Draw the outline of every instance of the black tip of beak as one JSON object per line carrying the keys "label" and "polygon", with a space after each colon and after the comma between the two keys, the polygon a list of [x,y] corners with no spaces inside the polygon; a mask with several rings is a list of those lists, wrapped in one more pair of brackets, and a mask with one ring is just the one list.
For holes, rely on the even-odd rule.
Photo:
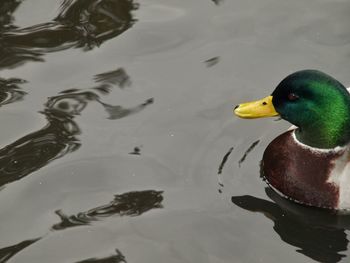
{"label": "black tip of beak", "polygon": [[236,105],[234,108],[234,110],[238,108],[239,106],[240,105]]}

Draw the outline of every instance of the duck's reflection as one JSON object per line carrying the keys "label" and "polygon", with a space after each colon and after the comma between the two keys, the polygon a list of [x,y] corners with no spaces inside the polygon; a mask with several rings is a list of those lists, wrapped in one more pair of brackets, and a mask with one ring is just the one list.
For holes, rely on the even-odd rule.
{"label": "duck's reflection", "polygon": [[[47,120],[47,125],[41,129],[31,133],[6,146],[0,150],[0,187],[12,182],[16,181],[45,166],[52,161],[76,150],[80,147],[80,142],[77,136],[81,132],[79,127],[74,118],[82,112],[90,102],[96,102],[103,106],[108,115],[107,119],[117,119],[125,117],[138,112],[153,102],[153,99],[149,99],[142,103],[133,107],[125,108],[119,105],[111,105],[103,102],[99,93],[106,95],[110,93],[114,85],[115,81],[105,77],[104,81],[100,81],[99,85],[89,90],[85,91],[74,89],[64,91],[57,96],[48,98],[45,107],[41,113],[44,114]],[[9,103],[8,99],[3,102]]]}
{"label": "duck's reflection", "polygon": [[129,192],[119,195],[115,195],[114,199],[109,203],[89,210],[85,212],[81,212],[76,215],[68,216],[64,214],[59,210],[55,212],[62,220],[59,224],[55,224],[52,228],[55,230],[60,230],[72,227],[83,225],[87,225],[94,221],[99,220],[103,218],[115,215],[124,216],[138,216],[152,209],[158,208],[162,208],[161,203],[163,199],[163,191],[146,190],[144,191],[139,191]]}
{"label": "duck's reflection", "polygon": [[64,0],[61,5],[61,9],[57,17],[49,22],[35,25],[30,27],[22,28],[18,28],[13,24],[14,20],[12,15],[18,6],[23,1],[9,0],[5,0],[1,7],[0,16],[0,29],[1,35],[0,40],[0,68],[15,66],[27,61],[43,61],[42,57],[45,53],[50,52],[58,51],[70,48],[81,48],[84,50],[90,50],[106,41],[115,37],[122,33],[131,27],[136,21],[131,13],[139,7],[131,0]]}
{"label": "duck's reflection", "polygon": [[115,255],[107,256],[109,257],[99,258],[92,258],[76,262],[77,263],[120,263],[122,262],[127,263],[125,256],[117,249],[115,250],[116,254]]}
{"label": "duck's reflection", "polygon": [[261,213],[274,222],[274,229],[283,241],[298,248],[297,251],[311,258],[320,262],[339,262],[345,255],[340,253],[347,250],[348,240],[345,232],[350,226],[350,216],[342,215],[337,215],[321,209],[314,209],[296,204],[284,199],[277,194],[270,188],[265,188],[266,193],[274,202],[269,201],[250,196],[232,196],[232,202],[238,206],[249,211]]}

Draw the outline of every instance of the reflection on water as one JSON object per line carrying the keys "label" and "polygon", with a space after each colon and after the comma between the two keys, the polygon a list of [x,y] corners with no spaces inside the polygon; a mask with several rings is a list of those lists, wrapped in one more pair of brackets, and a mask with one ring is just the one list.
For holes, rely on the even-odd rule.
{"label": "reflection on water", "polygon": [[224,156],[219,166],[217,174],[218,182],[218,192],[221,193],[222,193],[224,185],[222,180],[221,177],[222,172],[225,165],[227,161],[229,156],[232,152],[234,148],[235,147],[231,147],[228,151]]}
{"label": "reflection on water", "polygon": [[[249,212],[237,207],[232,211],[225,195],[230,192],[261,192],[261,183],[249,175],[257,172],[258,154],[254,154],[266,141],[252,143],[248,138],[267,139],[275,122],[237,123],[231,116],[231,103],[244,100],[254,94],[265,94],[279,77],[308,65],[334,74],[344,82],[348,82],[349,44],[349,4],[346,0],[300,1],[236,1],[214,0],[194,1],[82,0],[0,0],[0,113],[3,127],[12,121],[35,118],[36,112],[26,112],[38,104],[43,122],[32,129],[23,121],[21,135],[6,141],[3,135],[0,150],[0,190],[1,232],[0,262],[168,262],[260,262],[265,258],[243,248],[250,244],[263,254],[272,243],[279,251],[268,256],[267,262],[330,262],[349,261],[344,256],[348,243],[347,233],[350,225],[345,217],[329,217],[312,209],[312,213],[284,205],[281,201],[243,196],[233,197],[232,201]],[[256,232],[266,234],[263,239],[253,237],[246,227],[245,216],[252,218]],[[57,88],[65,83],[87,83],[86,78],[96,73],[91,86],[64,86],[56,92]],[[158,101],[151,113],[140,112],[154,102],[147,94],[153,94]],[[167,209],[156,209],[165,203],[159,189],[169,191]],[[225,183],[225,194],[216,194],[224,188],[221,177],[230,174]],[[275,228],[259,229],[261,220]],[[91,127],[97,127],[100,133],[87,132]],[[100,118],[115,120],[124,117],[118,124]],[[96,147],[94,152],[88,152],[92,141]],[[134,82],[143,87],[132,91]],[[73,207],[62,206],[74,202]],[[74,168],[74,179],[69,173]],[[179,226],[175,232],[170,226]],[[25,78],[31,85],[23,84]]]}
{"label": "reflection on water", "polygon": [[24,0],[2,0],[1,2],[0,15],[0,31],[1,33],[8,30],[16,28],[13,24],[14,20],[13,14],[14,12],[22,2]]}
{"label": "reflection on water", "polygon": [[104,83],[107,85],[101,85],[95,88],[103,92],[104,90],[103,88],[109,87],[109,85],[117,85],[121,88],[124,88],[131,85],[131,81],[129,76],[123,68],[119,68],[116,70],[110,71],[95,75],[94,80],[99,83]]}
{"label": "reflection on water", "polygon": [[14,0],[7,0],[2,4],[0,14],[0,30],[1,34],[0,41],[0,68],[13,67],[21,64],[27,61],[43,61],[42,57],[45,53],[50,52],[59,51],[70,48],[82,48],[87,51],[99,46],[104,42],[117,36],[131,27],[136,22],[131,13],[139,7],[131,0],[63,0],[60,12],[52,21],[24,28],[17,28],[14,24],[13,14],[21,2]]}
{"label": "reflection on water", "polygon": [[44,128],[29,134],[8,145],[0,150],[0,186],[16,181],[26,176],[36,170],[46,165],[52,161],[63,156],[68,153],[76,150],[81,146],[78,140],[75,136],[80,133],[79,127],[77,125],[73,120],[73,116],[57,110],[56,108],[46,107],[43,112],[47,119],[48,123]]}
{"label": "reflection on water", "polygon": [[56,214],[63,220],[59,224],[55,224],[52,228],[56,230],[60,230],[72,227],[83,225],[87,225],[91,222],[100,220],[102,218],[109,217],[114,215],[125,216],[138,216],[152,209],[158,208],[162,208],[161,203],[163,199],[163,191],[146,190],[144,191],[138,191],[130,192],[119,195],[115,195],[114,200],[107,204],[89,210],[85,212],[81,212],[76,215],[67,216],[63,214],[61,210],[56,211]]}
{"label": "reflection on water", "polygon": [[88,259],[81,261],[75,262],[78,263],[118,263],[123,262],[127,263],[125,256],[117,249],[116,250],[116,255],[112,255],[104,258],[94,258]]}
{"label": "reflection on water", "polygon": [[17,244],[3,248],[0,248],[0,263],[4,263],[8,261],[11,258],[22,250],[36,242],[42,238],[38,238],[36,239],[35,239],[23,241]]}
{"label": "reflection on water", "polygon": [[121,106],[117,105],[112,105],[104,103],[99,101],[109,115],[108,119],[114,120],[117,119],[123,118],[132,114],[134,114],[141,111],[142,110],[147,106],[151,104],[153,104],[154,101],[153,98],[149,98],[151,99],[148,99],[143,103],[131,108],[125,108]]}
{"label": "reflection on water", "polygon": [[211,0],[217,5],[218,5],[222,3],[224,1],[222,0]]}
{"label": "reflection on water", "polygon": [[[114,199],[109,203],[89,210],[85,212],[81,212],[76,215],[68,216],[64,215],[61,211],[56,211],[56,214],[59,215],[62,221],[58,224],[53,225],[51,228],[55,230],[64,230],[71,227],[85,225],[89,225],[91,222],[101,220],[104,218],[116,215],[123,216],[128,216],[132,217],[139,216],[153,209],[162,208],[163,195],[163,191],[147,190],[142,191],[136,191],[115,195]],[[24,241],[14,245],[3,248],[0,248],[0,263],[7,262],[12,257],[27,247],[44,238],[44,236],[39,238]],[[96,258],[88,259],[78,262],[94,262],[98,263],[109,262],[126,262],[124,255],[116,248],[116,255],[112,255],[104,258]]]}
{"label": "reflection on water", "polygon": [[[99,87],[104,87],[102,94],[108,95],[116,82],[115,74],[108,73],[103,79],[95,78],[100,82],[98,86],[86,91],[82,91],[78,89],[72,89],[61,92],[59,95],[48,98],[45,107],[41,113],[45,115],[48,123],[44,128],[29,134],[8,145],[0,150],[0,187],[12,182],[16,181],[45,166],[52,161],[76,150],[81,146],[80,141],[76,136],[82,132],[74,119],[76,115],[80,115],[89,102],[95,101],[102,105],[105,110],[108,114],[108,119],[119,119],[138,112],[145,108],[149,104],[153,103],[153,99],[149,99],[142,103],[133,107],[125,108],[119,105],[112,105],[104,103],[97,92],[100,91]],[[13,79],[8,86],[7,90],[15,90],[19,92],[15,84],[20,80]],[[4,102],[9,103],[10,98]],[[18,94],[17,98],[21,98]]]}
{"label": "reflection on water", "polygon": [[219,64],[220,58],[221,57],[214,57],[212,58],[211,58],[205,61],[205,63],[207,67],[211,67],[217,64],[218,62]]}
{"label": "reflection on water", "polygon": [[23,98],[27,93],[20,88],[19,85],[25,83],[26,83],[26,81],[21,79],[15,78],[6,79],[0,78],[0,106],[4,105],[23,100]]}
{"label": "reflection on water", "polygon": [[313,209],[296,204],[282,198],[270,188],[265,188],[266,193],[274,202],[269,201],[250,196],[232,196],[232,202],[238,206],[249,211],[261,213],[274,222],[274,229],[283,241],[298,248],[296,251],[320,262],[339,262],[345,255],[338,252],[347,251],[348,240],[344,229],[350,227],[350,216],[338,216],[324,210],[318,209]]}
{"label": "reflection on water", "polygon": [[222,174],[222,171],[224,167],[225,163],[226,163],[229,156],[232,152],[234,148],[235,147],[231,147],[228,151],[224,156],[221,163],[220,164],[219,168],[218,169],[218,174]]}
{"label": "reflection on water", "polygon": [[256,140],[258,141],[253,142],[251,145],[246,151],[239,161],[238,162],[240,168],[241,166],[241,165],[245,160],[248,154],[257,146],[260,141],[261,140]]}
{"label": "reflection on water", "polygon": [[134,150],[128,154],[135,155],[141,155],[141,147],[134,147]]}

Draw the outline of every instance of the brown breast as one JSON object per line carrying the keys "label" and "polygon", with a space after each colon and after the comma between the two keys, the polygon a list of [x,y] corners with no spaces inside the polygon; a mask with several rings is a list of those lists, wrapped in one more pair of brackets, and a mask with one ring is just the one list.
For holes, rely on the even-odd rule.
{"label": "brown breast", "polygon": [[302,146],[296,142],[292,135],[293,131],[289,131],[274,139],[265,150],[262,163],[262,173],[270,185],[287,197],[304,204],[320,207],[335,209],[338,207],[339,197],[339,187],[335,184],[327,181],[335,164],[335,160],[341,156],[344,152],[316,152]]}

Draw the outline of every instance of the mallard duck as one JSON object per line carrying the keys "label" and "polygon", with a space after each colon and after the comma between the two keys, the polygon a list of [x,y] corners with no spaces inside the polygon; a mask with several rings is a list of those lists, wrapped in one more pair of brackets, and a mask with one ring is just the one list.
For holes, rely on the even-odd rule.
{"label": "mallard duck", "polygon": [[241,118],[254,118],[278,116],[294,125],[293,128],[275,138],[268,146],[263,154],[262,165],[262,175],[274,190],[285,197],[299,203],[311,206],[336,210],[350,210],[350,95],[346,88],[338,81],[325,73],[315,70],[303,70],[294,73],[283,79],[270,96],[257,101],[240,104],[234,108],[234,113]]}

